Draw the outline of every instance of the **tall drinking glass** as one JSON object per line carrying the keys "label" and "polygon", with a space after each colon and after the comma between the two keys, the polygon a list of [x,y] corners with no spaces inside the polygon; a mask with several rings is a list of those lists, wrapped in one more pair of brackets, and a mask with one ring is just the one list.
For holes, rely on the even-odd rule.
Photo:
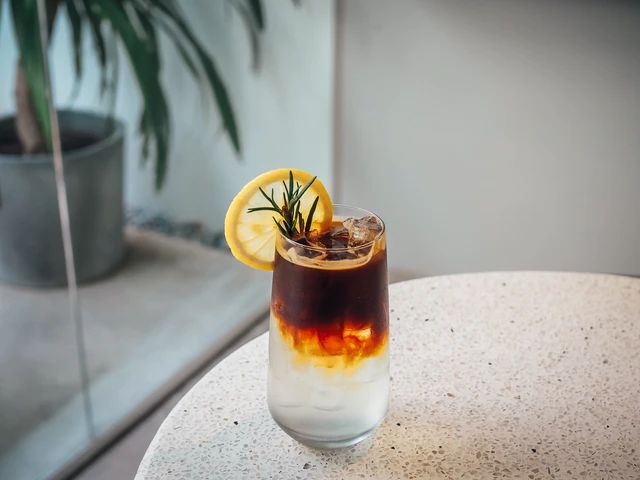
{"label": "tall drinking glass", "polygon": [[383,420],[388,406],[389,384],[388,274],[384,224],[378,216],[361,209],[335,204],[333,223],[328,231],[315,233],[297,242],[281,235],[277,238],[272,290],[269,344],[268,402],[271,415],[284,431],[300,442],[317,448],[335,448],[353,445],[368,436]]}

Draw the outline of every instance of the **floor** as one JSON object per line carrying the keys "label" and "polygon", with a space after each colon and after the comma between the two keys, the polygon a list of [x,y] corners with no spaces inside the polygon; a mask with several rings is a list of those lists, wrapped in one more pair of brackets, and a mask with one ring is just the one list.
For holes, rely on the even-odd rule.
{"label": "floor", "polygon": [[120,480],[133,479],[136,473],[138,465],[142,459],[147,448],[164,419],[176,404],[198,380],[226,356],[245,343],[265,332],[268,327],[268,319],[265,318],[231,346],[223,352],[172,395],[147,417],[117,441],[111,447],[96,458],[84,469],[75,475],[71,480]]}
{"label": "floor", "polygon": [[79,367],[82,358],[77,347],[74,324],[70,318],[67,289],[32,289],[0,284],[0,478],[22,479],[45,478],[67,461],[71,452],[80,451],[89,443],[91,428],[99,437],[144,402],[153,393],[165,389],[172,382],[183,380],[184,372],[201,365],[215,352],[219,352],[267,313],[270,275],[243,267],[228,254],[192,242],[130,228],[127,233],[128,256],[121,268],[112,276],[81,286],[79,294],[84,328],[85,362],[90,382],[88,396],[92,409],[90,418],[86,414]]}

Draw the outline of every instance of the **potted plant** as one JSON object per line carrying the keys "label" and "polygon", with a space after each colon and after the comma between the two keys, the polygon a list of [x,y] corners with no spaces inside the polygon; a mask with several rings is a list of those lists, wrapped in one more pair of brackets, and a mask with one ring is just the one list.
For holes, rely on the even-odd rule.
{"label": "potted plant", "polygon": [[[161,188],[165,179],[170,139],[170,114],[161,80],[161,55],[158,36],[161,31],[172,41],[181,57],[182,64],[212,96],[218,108],[224,129],[236,152],[240,153],[240,137],[227,91],[213,59],[198,40],[175,0],[9,0],[9,9],[19,54],[15,78],[16,115],[0,119],[0,281],[35,286],[65,285],[66,279],[51,150],[51,127],[46,96],[45,64],[49,39],[59,17],[66,15],[71,32],[76,81],[81,78],[83,67],[82,43],[84,35],[91,35],[100,67],[103,92],[113,87],[114,41],[125,52],[137,83],[142,105],[139,121],[139,131],[143,138],[143,155],[153,154],[155,162],[155,186]],[[78,281],[83,281],[101,276],[116,267],[123,256],[123,153],[124,129],[122,123],[110,116],[70,110],[58,112],[64,160],[65,176]],[[253,48],[257,46],[258,33],[264,28],[261,0],[235,0],[230,3],[237,8],[250,31]]]}

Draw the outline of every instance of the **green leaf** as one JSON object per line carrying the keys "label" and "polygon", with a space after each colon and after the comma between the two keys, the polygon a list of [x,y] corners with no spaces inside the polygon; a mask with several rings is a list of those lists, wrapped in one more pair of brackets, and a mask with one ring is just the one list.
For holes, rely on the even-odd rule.
{"label": "green leaf", "polygon": [[146,161],[149,157],[150,131],[144,110],[139,120],[139,132],[142,136],[143,143],[142,144],[142,164],[146,164]]}
{"label": "green leaf", "polygon": [[[148,49],[148,53],[152,62],[152,67],[154,71],[160,72],[160,64],[161,66],[159,51],[159,47],[155,27],[149,18],[145,11],[134,5],[130,14],[136,13],[135,20],[131,17],[131,23],[135,28],[134,21],[136,21],[142,26],[144,33],[144,37],[147,42],[145,45]],[[127,4],[127,0],[123,0],[123,4]]]}
{"label": "green leaf", "polygon": [[[177,49],[185,64],[194,78],[199,81],[201,80],[202,76],[193,58],[191,53],[174,27],[166,22],[163,17],[159,16],[153,17],[158,20],[158,25],[167,35]],[[153,13],[150,10],[149,13]]]}
{"label": "green leaf", "polygon": [[273,197],[273,188],[271,192],[271,197],[268,196],[264,191],[262,187],[259,187],[259,190],[262,194],[271,204],[275,209],[280,210],[279,206],[278,206]]}
{"label": "green leaf", "polygon": [[[161,189],[166,176],[168,151],[169,147],[170,119],[164,92],[160,82],[160,66],[157,42],[154,34],[150,33],[148,23],[140,17],[139,11],[134,8],[125,9],[124,2],[96,2],[96,12],[110,23],[114,31],[120,39],[126,51],[143,99],[143,110],[140,123],[141,131],[145,137],[145,141],[154,140],[156,157],[155,170],[155,183],[156,189]],[[142,26],[142,30],[136,28],[136,24]]]}
{"label": "green leaf", "polygon": [[294,182],[293,175],[291,170],[289,170],[289,186],[288,193],[290,197],[293,197],[293,192]]}
{"label": "green leaf", "polygon": [[280,232],[283,236],[288,237],[287,231],[282,226],[275,218],[276,217],[272,217],[273,220],[277,226]]}
{"label": "green leaf", "polygon": [[218,72],[213,60],[205,50],[192,32],[185,19],[173,0],[153,0],[149,2],[155,6],[160,13],[162,13],[167,21],[174,24],[177,29],[185,38],[193,49],[202,67],[208,81],[211,90],[217,103],[224,127],[237,153],[241,152],[240,138],[234,115],[232,106],[225,86]]}
{"label": "green leaf", "polygon": [[75,76],[75,81],[77,85],[82,76],[83,71],[82,56],[82,34],[83,30],[82,28],[83,24],[82,19],[76,4],[76,0],[65,0],[66,11],[72,33],[72,47],[74,56]]}
{"label": "green leaf", "polygon": [[[270,203],[270,206],[256,207],[247,208],[248,213],[252,213],[258,211],[273,211],[279,214],[282,218],[278,221],[272,217],[283,234],[289,238],[293,238],[298,233],[302,234],[308,233],[319,201],[319,196],[315,197],[305,222],[304,215],[300,212],[301,204],[300,200],[302,196],[315,180],[318,177],[313,177],[303,188],[293,177],[292,171],[290,171],[288,181],[282,181],[284,189],[282,196],[283,204],[281,208],[274,200],[274,188],[271,189],[271,196],[268,195],[260,185],[258,188],[263,197]],[[293,190],[295,184],[296,190]]]}
{"label": "green leaf", "polygon": [[293,197],[292,203],[299,201],[306,191],[312,184],[315,180],[316,180],[317,176],[314,176],[298,193],[294,198]]}
{"label": "green leaf", "polygon": [[265,27],[264,17],[261,2],[260,0],[249,0],[249,6],[252,13],[256,25],[260,31],[263,31]]}
{"label": "green leaf", "polygon": [[307,217],[305,233],[308,233],[310,230],[314,214],[319,200],[319,196],[316,196],[316,197],[310,209]]}
{"label": "green leaf", "polygon": [[102,19],[100,13],[99,5],[91,0],[82,0],[84,7],[84,12],[89,24],[93,40],[94,47],[97,53],[99,65],[100,65],[100,87],[101,95],[103,95],[107,88],[107,81],[108,61],[106,45],[102,28]]}
{"label": "green leaf", "polygon": [[[296,202],[295,206],[293,209],[293,217],[292,217],[294,220],[297,219],[300,214],[299,209],[300,211],[300,202]],[[303,231],[301,230],[300,230],[301,232]]]}
{"label": "green leaf", "polygon": [[37,0],[11,0],[11,6],[14,31],[20,54],[20,61],[24,70],[30,93],[31,101],[34,108],[37,120],[48,149],[51,150],[52,135],[48,101],[46,94],[46,81],[45,70],[46,52],[43,52],[41,42],[41,31],[38,16],[38,10]]}
{"label": "green leaf", "polygon": [[258,211],[274,211],[278,213],[280,211],[272,207],[250,207],[252,208],[248,208],[247,211],[248,213],[252,213]]}
{"label": "green leaf", "polygon": [[[260,47],[259,36],[262,29],[259,25],[252,6],[248,6],[239,0],[231,0],[231,6],[235,7],[244,23],[247,32],[249,36],[249,40],[251,48],[252,60],[252,68],[255,70],[259,69],[261,56],[260,53]],[[262,14],[260,6],[260,16]],[[263,21],[261,17],[259,21]]]}

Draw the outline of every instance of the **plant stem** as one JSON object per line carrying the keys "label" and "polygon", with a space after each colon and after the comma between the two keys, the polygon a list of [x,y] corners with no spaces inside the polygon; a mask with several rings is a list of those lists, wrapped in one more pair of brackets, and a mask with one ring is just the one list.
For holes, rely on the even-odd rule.
{"label": "plant stem", "polygon": [[[16,128],[18,137],[22,146],[23,152],[29,154],[46,151],[46,143],[31,98],[31,94],[24,70],[20,59],[16,66],[15,89],[16,119]],[[48,27],[47,38],[50,39],[60,0],[47,0],[47,19]]]}
{"label": "plant stem", "polygon": [[45,151],[45,143],[39,123],[31,99],[30,91],[23,68],[19,60],[16,67],[15,92],[16,114],[16,128],[18,137],[22,146],[23,153],[30,154]]}

